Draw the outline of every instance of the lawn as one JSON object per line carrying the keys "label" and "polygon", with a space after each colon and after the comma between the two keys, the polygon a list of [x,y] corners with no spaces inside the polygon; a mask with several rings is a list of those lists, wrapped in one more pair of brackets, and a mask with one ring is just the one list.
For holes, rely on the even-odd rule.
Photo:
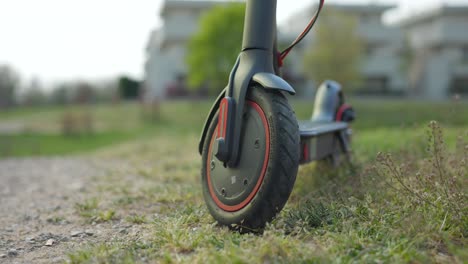
{"label": "lawn", "polygon": [[[144,121],[139,107],[132,104],[90,107],[97,129],[95,136],[97,144],[81,144],[77,148],[71,142],[82,142],[85,138],[67,138],[59,133],[59,129],[52,129],[60,118],[62,109],[48,109],[0,115],[0,121],[22,121],[30,127],[29,134],[41,133],[36,142],[44,142],[43,153],[28,152],[27,148],[16,155],[84,153],[103,163],[116,161],[126,167],[117,166],[96,181],[96,192],[91,192],[89,199],[77,205],[76,213],[85,221],[124,222],[141,228],[139,235],[86,246],[69,254],[70,263],[131,263],[135,262],[166,263],[330,263],[464,263],[468,257],[466,252],[468,229],[467,193],[468,187],[468,103],[428,103],[409,101],[379,100],[373,101],[356,99],[352,101],[359,119],[353,124],[353,165],[336,170],[318,163],[301,167],[293,193],[287,205],[277,218],[260,234],[240,234],[216,225],[204,205],[199,178],[200,160],[197,149],[199,131],[210,106],[209,102],[174,102],[163,105],[159,118],[153,122]],[[312,105],[304,101],[293,101],[299,119],[310,118]],[[9,142],[19,142],[26,138],[21,135],[1,136]],[[50,143],[45,143],[41,137],[46,135],[51,136]],[[53,149],[52,145],[62,145],[62,149]],[[106,133],[113,134],[107,140]]]}

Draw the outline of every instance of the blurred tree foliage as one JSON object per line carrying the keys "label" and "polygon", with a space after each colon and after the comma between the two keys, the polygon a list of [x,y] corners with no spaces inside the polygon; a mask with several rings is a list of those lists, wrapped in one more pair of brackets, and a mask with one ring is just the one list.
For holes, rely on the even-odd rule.
{"label": "blurred tree foliage", "polygon": [[119,78],[118,83],[118,88],[120,96],[120,98],[125,100],[134,99],[138,99],[140,94],[140,89],[141,85],[140,82],[127,76],[123,76]]}
{"label": "blurred tree foliage", "polygon": [[52,104],[59,105],[65,105],[69,103],[70,97],[69,93],[70,87],[65,83],[60,83],[53,87],[53,88],[50,94],[50,101]]}
{"label": "blurred tree foliage", "polygon": [[77,82],[74,88],[73,93],[74,93],[73,98],[74,103],[81,104],[85,104],[90,103],[94,101],[96,88],[91,83],[84,81],[81,81]]}
{"label": "blurred tree foliage", "polygon": [[338,81],[345,87],[349,89],[357,86],[360,80],[359,63],[362,55],[363,45],[360,37],[357,31],[357,18],[339,12],[339,11],[327,9],[321,16],[317,24],[316,31],[313,42],[309,49],[304,56],[304,65],[305,75],[315,81],[320,82],[329,79]]}
{"label": "blurred tree foliage", "polygon": [[39,78],[35,77],[33,77],[30,82],[25,88],[21,95],[21,100],[23,105],[32,106],[38,106],[46,104],[48,100],[46,93],[44,91],[42,83]]}
{"label": "blurred tree foliage", "polygon": [[15,95],[20,83],[20,77],[18,73],[14,69],[7,65],[0,65],[0,108],[7,108],[11,107],[15,105]]}
{"label": "blurred tree foliage", "polygon": [[188,84],[193,89],[198,89],[206,85],[211,93],[216,93],[221,91],[226,86],[229,74],[234,64],[241,49],[241,45],[243,32],[245,5],[240,3],[236,3],[225,6],[219,6],[212,9],[201,19],[199,31],[195,34],[189,42],[187,59],[188,69]]}

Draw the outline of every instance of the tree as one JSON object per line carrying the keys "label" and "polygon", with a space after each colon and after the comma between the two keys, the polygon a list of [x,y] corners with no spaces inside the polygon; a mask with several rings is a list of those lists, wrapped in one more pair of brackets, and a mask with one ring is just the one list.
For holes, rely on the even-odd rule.
{"label": "tree", "polygon": [[313,43],[304,56],[304,65],[305,75],[317,82],[320,82],[329,79],[335,80],[339,82],[345,87],[355,87],[360,80],[359,65],[360,59],[362,55],[362,43],[357,31],[357,23],[356,18],[339,12],[334,10],[327,10],[321,15],[317,27],[317,31]]}
{"label": "tree", "polygon": [[29,85],[24,88],[26,89],[22,92],[22,96],[21,94],[23,104],[30,106],[36,106],[43,105],[47,103],[47,97],[45,93],[44,92],[41,81],[36,77],[33,77],[31,80]]}
{"label": "tree", "polygon": [[15,103],[15,99],[16,91],[18,87],[20,82],[20,78],[18,73],[8,65],[0,65],[0,108],[7,108],[12,107]]}
{"label": "tree", "polygon": [[65,105],[69,103],[70,101],[70,87],[68,84],[64,83],[60,83],[56,85],[55,85],[52,90],[50,94],[50,100],[52,104],[61,105]]}
{"label": "tree", "polygon": [[400,53],[401,61],[400,69],[403,75],[407,78],[408,82],[409,93],[416,94],[418,89],[418,84],[423,77],[425,64],[424,59],[422,60],[415,55],[417,55],[414,51],[413,47],[411,46],[411,42],[409,34],[405,34],[404,40],[400,49]]}
{"label": "tree", "polygon": [[95,89],[94,85],[89,82],[85,81],[79,81],[74,84],[73,88],[73,102],[79,104],[87,104],[92,102],[95,98]]}
{"label": "tree", "polygon": [[141,88],[140,82],[131,78],[126,76],[123,76],[119,78],[118,82],[118,86],[120,97],[121,98],[126,100],[131,99],[138,99],[140,94],[140,86]]}
{"label": "tree", "polygon": [[243,33],[245,5],[236,3],[225,6],[214,7],[206,15],[201,18],[199,31],[190,39],[188,46],[187,65],[188,63],[188,83],[191,88],[199,88],[206,84],[212,94],[221,91],[227,84],[228,77],[240,51]]}

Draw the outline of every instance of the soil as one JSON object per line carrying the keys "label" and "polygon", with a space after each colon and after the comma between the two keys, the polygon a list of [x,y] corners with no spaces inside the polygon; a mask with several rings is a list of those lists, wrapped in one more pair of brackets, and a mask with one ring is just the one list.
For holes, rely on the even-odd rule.
{"label": "soil", "polygon": [[81,202],[97,191],[95,178],[104,174],[106,169],[97,166],[90,159],[75,158],[36,158],[0,160],[0,263],[64,263],[67,259],[67,254],[88,245],[99,242],[125,238],[127,236],[137,236],[140,231],[138,226],[133,226],[123,221],[115,221],[100,223],[86,221],[76,213],[76,203]]}

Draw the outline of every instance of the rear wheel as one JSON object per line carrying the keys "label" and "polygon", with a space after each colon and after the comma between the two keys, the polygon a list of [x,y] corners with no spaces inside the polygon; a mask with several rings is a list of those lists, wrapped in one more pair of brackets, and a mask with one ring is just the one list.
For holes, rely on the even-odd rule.
{"label": "rear wheel", "polygon": [[278,91],[267,91],[260,87],[252,87],[248,93],[243,116],[243,124],[241,134],[239,162],[237,168],[229,168],[214,156],[213,149],[218,123],[218,116],[214,118],[211,124],[204,144],[202,158],[202,180],[204,197],[210,212],[219,223],[244,231],[254,231],[262,228],[283,208],[289,197],[295,181],[299,164],[299,144],[300,140],[298,124],[295,116],[285,97]]}

